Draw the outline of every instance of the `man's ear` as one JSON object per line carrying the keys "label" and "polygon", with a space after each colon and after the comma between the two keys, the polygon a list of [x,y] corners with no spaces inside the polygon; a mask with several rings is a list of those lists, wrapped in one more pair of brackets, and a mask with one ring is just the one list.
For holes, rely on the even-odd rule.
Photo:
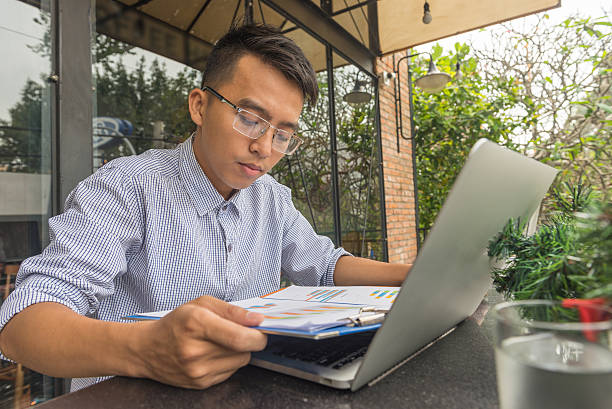
{"label": "man's ear", "polygon": [[192,121],[198,126],[202,126],[204,118],[204,112],[207,105],[207,99],[208,95],[202,90],[198,88],[194,88],[190,93],[188,98],[189,106],[189,110]]}

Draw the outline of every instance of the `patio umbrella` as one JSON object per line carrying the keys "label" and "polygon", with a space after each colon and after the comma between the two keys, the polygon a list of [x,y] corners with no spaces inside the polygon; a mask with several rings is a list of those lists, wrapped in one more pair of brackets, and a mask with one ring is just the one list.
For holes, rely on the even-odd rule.
{"label": "patio umbrella", "polygon": [[160,54],[201,70],[213,45],[232,24],[245,19],[245,10],[250,20],[278,26],[302,48],[317,71],[326,68],[326,50],[320,39],[330,42],[335,51],[334,66],[346,65],[349,61],[373,73],[373,58],[434,40],[559,6],[561,0],[427,0],[429,15],[423,22],[425,0],[324,0],[320,1],[301,0],[96,0],[96,30],[117,39]]}

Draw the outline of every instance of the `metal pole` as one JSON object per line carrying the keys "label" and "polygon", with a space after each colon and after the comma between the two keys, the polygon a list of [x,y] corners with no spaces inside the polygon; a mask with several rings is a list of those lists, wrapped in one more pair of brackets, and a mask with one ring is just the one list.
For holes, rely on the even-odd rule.
{"label": "metal pole", "polygon": [[[333,67],[333,51],[330,45],[326,42],[326,58],[327,70],[328,92],[329,120],[331,167],[332,193],[333,215],[334,219],[335,243],[338,247],[342,245],[342,233],[340,209],[340,198],[338,174],[337,155],[336,125],[335,110],[335,97]],[[332,13],[332,5],[330,0],[321,0],[321,9],[329,15]]]}
{"label": "metal pole", "polygon": [[335,110],[335,96],[334,87],[333,64],[332,62],[333,54],[331,47],[326,45],[327,70],[328,86],[329,110],[330,143],[331,163],[332,194],[335,236],[336,246],[342,246],[342,238],[340,212],[340,198],[338,174],[337,155],[336,125]]}
{"label": "metal pole", "polygon": [[375,86],[375,110],[376,134],[378,147],[377,148],[377,157],[379,169],[379,178],[380,188],[379,192],[380,196],[380,208],[381,216],[382,238],[383,243],[382,247],[383,253],[382,261],[388,261],[388,235],[386,221],[387,221],[386,212],[386,203],[384,183],[384,171],[382,151],[382,141],[380,125],[380,120],[379,89],[378,78],[374,78]]}
{"label": "metal pole", "polygon": [[415,214],[415,224],[417,244],[417,254],[420,250],[421,244],[419,226],[419,210],[418,191],[417,178],[416,155],[416,150],[414,118],[412,82],[412,78],[409,59],[407,59],[408,88],[409,92],[409,99],[410,121],[411,133],[410,131],[413,177],[414,200]]}
{"label": "metal pole", "polygon": [[245,12],[244,10],[245,16],[244,15],[245,20],[245,24],[249,25],[254,23],[253,22],[253,1],[251,0],[246,0],[245,3]]}
{"label": "metal pole", "polygon": [[90,24],[90,13],[95,13],[95,8],[90,1],[74,0],[58,0],[56,42],[54,46],[57,50],[57,58],[54,64],[58,79],[58,92],[56,98],[57,109],[56,114],[56,136],[54,145],[54,180],[57,191],[54,214],[62,212],[64,200],[80,181],[91,174],[93,169],[92,119],[93,115],[91,58],[91,48],[92,28]]}

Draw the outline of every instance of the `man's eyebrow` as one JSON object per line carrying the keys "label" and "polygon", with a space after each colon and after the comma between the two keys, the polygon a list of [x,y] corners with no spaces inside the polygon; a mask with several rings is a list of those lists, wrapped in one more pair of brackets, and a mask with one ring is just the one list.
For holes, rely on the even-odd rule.
{"label": "man's eyebrow", "polygon": [[[269,121],[270,121],[271,117],[269,111],[251,99],[249,98],[244,98],[238,101],[237,106],[249,110],[255,111],[256,114]],[[274,126],[289,128],[295,131],[298,129],[298,124],[290,121],[283,121]]]}

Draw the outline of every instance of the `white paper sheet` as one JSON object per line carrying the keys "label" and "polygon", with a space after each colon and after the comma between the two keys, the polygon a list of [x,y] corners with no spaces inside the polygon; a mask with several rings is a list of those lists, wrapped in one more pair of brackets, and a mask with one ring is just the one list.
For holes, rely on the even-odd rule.
{"label": "white paper sheet", "polygon": [[[346,324],[352,322],[347,317],[356,317],[364,307],[372,307],[378,310],[386,310],[390,309],[399,291],[400,287],[368,287],[364,286],[344,287],[313,287],[291,286],[264,296],[233,302],[231,303],[251,311],[255,311],[264,315],[264,320],[258,327],[300,330],[310,332],[314,332]],[[158,319],[168,314],[169,310],[134,315],[128,318],[135,319]],[[375,312],[361,312],[361,316],[375,314]]]}

